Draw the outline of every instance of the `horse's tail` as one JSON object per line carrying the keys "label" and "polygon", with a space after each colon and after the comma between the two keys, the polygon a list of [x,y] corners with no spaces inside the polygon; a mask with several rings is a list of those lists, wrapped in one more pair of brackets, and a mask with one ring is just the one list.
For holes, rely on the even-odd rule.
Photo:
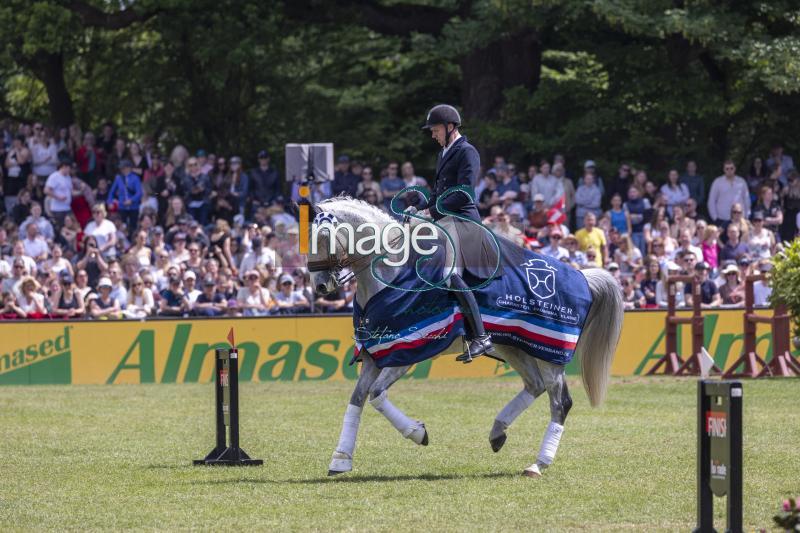
{"label": "horse's tail", "polygon": [[592,407],[601,404],[605,396],[611,365],[620,336],[624,313],[621,289],[616,279],[606,270],[598,268],[581,270],[587,281],[593,301],[581,335],[576,347],[576,353],[580,359],[582,380]]}

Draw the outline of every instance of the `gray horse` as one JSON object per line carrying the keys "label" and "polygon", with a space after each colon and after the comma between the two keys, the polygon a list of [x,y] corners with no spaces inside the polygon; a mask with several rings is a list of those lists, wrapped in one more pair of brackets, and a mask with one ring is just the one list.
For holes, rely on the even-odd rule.
{"label": "gray horse", "polygon": [[[509,364],[523,379],[523,388],[498,414],[489,433],[489,443],[496,453],[506,442],[506,431],[517,417],[540,395],[546,391],[550,400],[551,421],[544,435],[536,461],[524,470],[524,475],[537,478],[554,460],[572,402],[566,383],[564,367],[533,357],[515,347],[495,344],[495,355]],[[592,407],[601,404],[605,396],[610,368],[619,338],[623,320],[623,305],[619,283],[604,269],[593,268],[580,271],[587,281],[592,300],[591,307],[576,347],[576,355],[580,356],[582,380]],[[428,445],[428,435],[424,424],[409,417],[389,401],[388,394],[390,387],[408,371],[410,366],[379,368],[370,355],[364,355],[358,380],[345,413],[339,441],[329,466],[329,476],[352,471],[356,438],[363,408],[367,401],[379,412],[405,437],[420,445]],[[317,246],[309,255],[309,266],[313,273],[313,286],[321,293],[333,292],[343,279],[346,266],[354,273],[357,281],[356,299],[362,309],[372,297],[387,286],[380,279],[390,283],[399,269],[376,263],[376,277],[368,266],[372,257],[368,254],[348,254],[338,231],[331,249],[331,231],[321,231],[316,234]],[[367,222],[381,228],[392,228],[396,222],[385,213],[364,202],[344,197],[338,197],[318,203],[322,216],[357,228]],[[393,252],[388,252],[387,259],[398,259]],[[400,228],[389,229],[400,235]]]}

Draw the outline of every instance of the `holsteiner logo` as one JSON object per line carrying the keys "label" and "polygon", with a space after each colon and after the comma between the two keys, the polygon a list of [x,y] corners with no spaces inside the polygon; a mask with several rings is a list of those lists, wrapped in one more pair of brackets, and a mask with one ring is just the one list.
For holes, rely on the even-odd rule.
{"label": "holsteiner logo", "polygon": [[65,326],[62,334],[0,354],[0,385],[19,384],[71,384],[71,353],[70,332],[73,326]]}

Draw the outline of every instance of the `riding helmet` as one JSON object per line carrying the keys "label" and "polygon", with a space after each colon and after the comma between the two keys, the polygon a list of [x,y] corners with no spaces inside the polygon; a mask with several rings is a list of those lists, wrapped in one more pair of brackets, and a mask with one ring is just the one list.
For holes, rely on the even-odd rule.
{"label": "riding helmet", "polygon": [[457,127],[461,125],[461,118],[459,113],[453,106],[445,104],[439,104],[430,109],[427,115],[426,122],[422,127],[422,129],[430,129],[433,125],[440,124],[445,125],[452,122]]}

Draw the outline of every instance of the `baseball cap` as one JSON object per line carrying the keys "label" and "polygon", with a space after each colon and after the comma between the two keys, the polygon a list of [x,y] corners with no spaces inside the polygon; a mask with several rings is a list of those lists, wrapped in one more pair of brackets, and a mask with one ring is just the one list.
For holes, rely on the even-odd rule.
{"label": "baseball cap", "polygon": [[608,265],[607,270],[619,270],[620,267],[619,267],[618,263],[614,262],[612,262]]}
{"label": "baseball cap", "polygon": [[127,159],[124,159],[119,162],[118,167],[120,169],[128,167],[133,167],[133,165],[131,161]]}
{"label": "baseball cap", "polygon": [[181,240],[185,241],[187,237],[187,235],[183,232],[179,232],[174,235],[173,240]]}
{"label": "baseball cap", "polygon": [[203,149],[198,149],[196,152],[196,157],[205,157],[207,154],[205,150]]}
{"label": "baseball cap", "polygon": [[196,274],[191,270],[187,270],[184,274],[183,276],[184,280],[189,279],[195,279],[196,281]]}
{"label": "baseball cap", "polygon": [[216,285],[216,283],[212,276],[211,278],[210,276],[205,278],[204,277],[203,285],[206,286],[212,286]]}
{"label": "baseball cap", "polygon": [[764,214],[762,211],[758,210],[759,211],[754,211],[751,216],[751,219],[755,221],[755,220],[759,220],[763,221],[765,219]]}
{"label": "baseball cap", "polygon": [[542,201],[543,202],[545,198],[544,199],[544,195],[540,193],[536,193],[534,196],[533,200],[534,202],[538,201]]}
{"label": "baseball cap", "polygon": [[708,264],[704,261],[700,261],[695,264],[695,270],[707,270],[710,268]]}
{"label": "baseball cap", "polygon": [[112,284],[109,278],[107,277],[102,277],[101,279],[100,277],[98,284],[98,288],[107,287],[111,288]]}
{"label": "baseball cap", "polygon": [[266,150],[262,150],[258,152],[257,157],[260,159],[265,159],[270,157],[268,151]]}
{"label": "baseball cap", "polygon": [[242,162],[242,161],[241,157],[237,156],[231,157],[230,162],[231,163],[236,163],[241,164]]}
{"label": "baseball cap", "polygon": [[351,161],[350,160],[349,156],[345,155],[340,155],[337,159],[337,163],[348,163]]}
{"label": "baseball cap", "polygon": [[66,284],[70,284],[74,282],[73,276],[66,271],[65,271],[61,274],[60,278],[61,282]]}
{"label": "baseball cap", "polygon": [[287,282],[294,284],[294,281],[292,276],[288,274],[282,274],[279,279],[279,284],[283,284]]}
{"label": "baseball cap", "polygon": [[596,165],[594,160],[586,160],[586,162],[584,164],[584,169],[596,167]]}

